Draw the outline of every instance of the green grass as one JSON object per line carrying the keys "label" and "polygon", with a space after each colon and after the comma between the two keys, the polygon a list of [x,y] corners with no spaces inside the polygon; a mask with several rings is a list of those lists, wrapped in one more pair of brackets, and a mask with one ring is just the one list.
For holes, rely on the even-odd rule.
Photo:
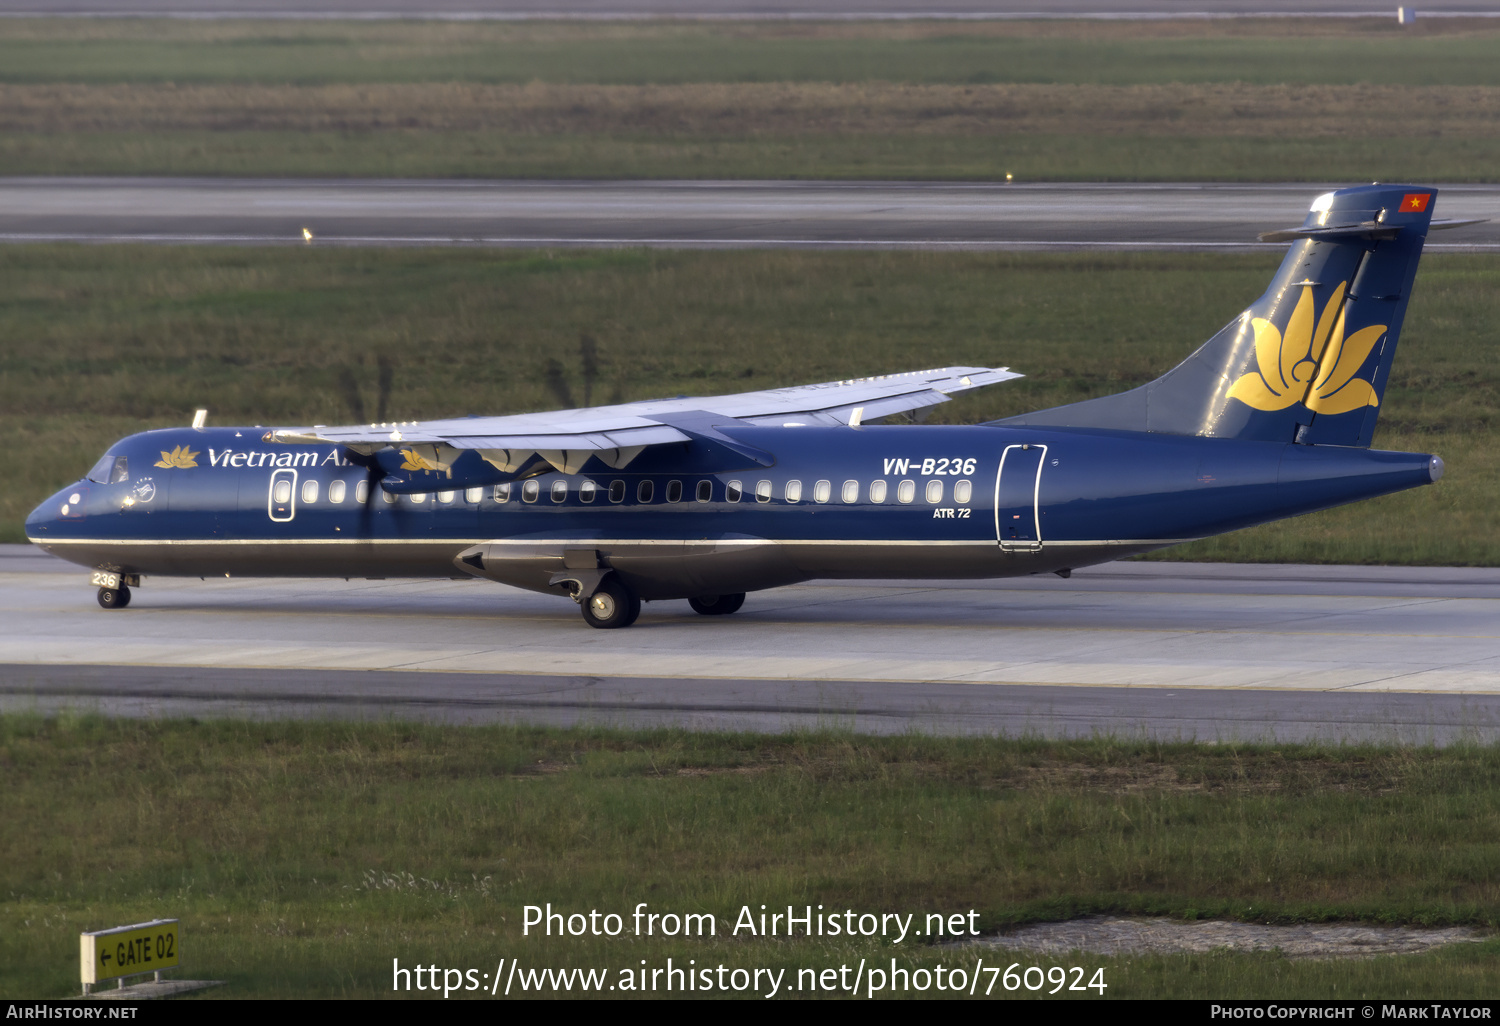
{"label": "green grass", "polygon": [[[343,378],[353,378],[368,416],[374,416],[377,359],[395,362],[389,418],[406,419],[555,408],[586,401],[578,354],[582,334],[596,339],[602,365],[591,402],[730,392],[947,364],[1010,365],[1028,376],[937,408],[935,422],[976,422],[1124,390],[1172,367],[1258,295],[1276,266],[1276,255],[1048,255],[905,253],[416,250],[11,246],[0,249],[0,435],[12,456],[12,485],[0,499],[0,539],[21,541],[23,517],[39,500],[81,476],[116,437],[145,428],[184,423],[203,405],[217,424],[339,423],[354,420]],[[1438,452],[1449,471],[1440,485],[1171,550],[1177,558],[1500,565],[1500,451],[1495,444],[1497,391],[1494,326],[1500,319],[1492,258],[1429,255],[1423,263],[1385,402],[1376,446]]]}
{"label": "green grass", "polygon": [[401,130],[342,132],[162,130],[137,133],[83,132],[0,135],[0,170],[13,175],[179,175],[236,176],[684,179],[999,180],[1012,173],[1018,181],[1340,181],[1491,182],[1500,166],[1500,139],[1448,136],[1396,146],[1387,138],[1085,136],[1059,133],[972,136],[896,133],[726,136],[635,134],[523,134],[498,131],[446,132]]}
{"label": "green grass", "polygon": [[[859,737],[835,733],[783,736],[357,724],[154,722],[0,716],[0,820],[0,939],[4,996],[62,996],[75,987],[77,932],[166,914],[183,919],[186,976],[229,979],[222,996],[378,996],[387,993],[391,959],[491,971],[498,957],[521,957],[530,967],[630,967],[672,959],[757,967],[839,966],[870,958],[924,966],[970,964],[977,953],[932,946],[927,940],[765,939],[725,936],[743,906],[826,905],[829,909],[910,913],[978,911],[981,930],[1097,912],[1288,922],[1344,921],[1495,926],[1500,919],[1500,752],[1491,747],[1412,749],[1168,745],[1107,739],[1073,742]],[[1111,997],[1492,997],[1495,940],[1429,954],[1354,962],[1291,962],[1274,955],[1053,958],[985,953],[1002,963],[1103,965]],[[653,910],[715,914],[720,933],[705,940],[522,937],[523,905],[627,913],[643,900]]]}
{"label": "green grass", "polygon": [[1448,85],[1500,85],[1500,67],[1493,57],[1500,30],[1481,21],[1444,23],[1404,32],[1390,18],[1370,21],[1245,26],[1173,24],[1154,26],[1090,24],[812,24],[674,23],[513,25],[504,23],[110,22],[8,21],[0,30],[0,81],[16,83],[398,82],[575,83],[621,84],[728,82],[1092,83],[1125,85],[1151,82]]}
{"label": "green grass", "polygon": [[1325,22],[1003,23],[661,23],[497,24],[6,20],[0,24],[0,174],[139,174],[542,177],[867,178],[1073,180],[1366,180],[1493,181],[1500,158],[1500,28],[1486,21],[1447,21],[1402,32],[1392,19]]}

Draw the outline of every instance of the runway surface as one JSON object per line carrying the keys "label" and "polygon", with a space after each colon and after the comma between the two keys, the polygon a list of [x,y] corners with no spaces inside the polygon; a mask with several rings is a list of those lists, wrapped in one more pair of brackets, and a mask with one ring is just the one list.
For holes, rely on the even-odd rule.
{"label": "runway surface", "polygon": [[[56,241],[251,244],[306,244],[304,229],[311,231],[314,245],[647,246],[682,248],[791,247],[852,248],[1278,250],[1285,246],[1257,243],[1257,233],[1301,224],[1312,198],[1335,185],[852,183],[848,182],[280,180],[183,178],[0,178],[0,242]],[[1433,234],[1429,249],[1500,252],[1500,185],[1443,185],[1435,208],[1439,219],[1491,218],[1488,222]]]}
{"label": "runway surface", "polygon": [[[907,0],[725,0],[423,0],[313,0],[296,4],[281,0],[53,0],[0,0],[0,15],[231,18],[289,18],[554,19],[615,19],[653,17],[748,19],[878,19],[1085,18],[1130,19],[1230,17],[1355,16],[1394,17],[1395,8],[1366,0],[1316,0],[1308,5],[1291,0],[944,0],[928,4]],[[1495,11],[1494,0],[1442,0],[1440,7],[1420,9],[1423,16],[1437,17]]]}
{"label": "runway surface", "polygon": [[82,571],[21,546],[0,547],[0,708],[54,710],[65,706],[117,715],[390,716],[462,722],[653,724],[760,730],[837,726],[876,733],[903,731],[1064,736],[1098,732],[1172,738],[1435,742],[1500,740],[1500,570],[1121,563],[1054,577],[976,583],[916,582],[815,583],[751,595],[743,612],[725,619],[694,616],[681,601],[648,604],[637,626],[624,631],[590,631],[570,603],[477,581],[276,581],[148,579],[129,610],[101,611]]}

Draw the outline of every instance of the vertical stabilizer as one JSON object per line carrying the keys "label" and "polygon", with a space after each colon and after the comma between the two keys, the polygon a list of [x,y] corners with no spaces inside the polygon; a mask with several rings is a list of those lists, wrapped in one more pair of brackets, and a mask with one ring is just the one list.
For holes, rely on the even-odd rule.
{"label": "vertical stabilizer", "polygon": [[1262,240],[1293,242],[1267,292],[1184,362],[1156,380],[1127,392],[1007,419],[997,423],[1102,428],[1244,439],[1369,447],[1421,253],[1429,229],[1437,192],[1430,187],[1373,185],[1339,190],[1316,198],[1302,227],[1262,235]]}

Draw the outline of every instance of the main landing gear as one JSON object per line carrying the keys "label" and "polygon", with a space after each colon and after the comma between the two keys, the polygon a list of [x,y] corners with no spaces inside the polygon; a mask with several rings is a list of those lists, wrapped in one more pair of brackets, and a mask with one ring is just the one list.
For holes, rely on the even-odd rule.
{"label": "main landing gear", "polygon": [[726,615],[734,613],[742,607],[746,597],[745,592],[727,595],[709,596],[702,596],[689,599],[690,607],[696,612],[702,615]]}
{"label": "main landing gear", "polygon": [[[630,626],[638,619],[642,601],[612,574],[602,580],[592,594],[580,603],[583,619],[591,627],[598,629],[616,629]],[[711,616],[732,614],[741,608],[745,599],[744,593],[714,596],[702,596],[689,599],[690,606],[697,613]]]}
{"label": "main landing gear", "polygon": [[616,629],[630,626],[638,618],[641,607],[641,600],[611,575],[603,580],[591,596],[580,603],[583,619],[589,626],[599,629]]}
{"label": "main landing gear", "polygon": [[126,585],[122,584],[115,588],[102,587],[98,589],[97,598],[99,605],[106,609],[120,609],[129,605],[131,598],[131,589]]}

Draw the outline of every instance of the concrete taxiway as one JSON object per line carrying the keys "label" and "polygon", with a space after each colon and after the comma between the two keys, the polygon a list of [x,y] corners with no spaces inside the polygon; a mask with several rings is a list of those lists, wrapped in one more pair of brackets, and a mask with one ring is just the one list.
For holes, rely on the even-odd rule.
{"label": "concrete taxiway", "polygon": [[1078,571],[1074,576],[981,582],[819,582],[752,595],[741,613],[724,619],[695,616],[681,603],[648,604],[637,626],[626,631],[589,631],[570,603],[477,581],[148,580],[128,610],[101,611],[81,571],[18,545],[0,550],[0,708],[51,711],[65,706],[122,715],[389,716],[463,722],[662,724],[759,731],[841,725],[864,731],[1068,735],[1108,732],[1169,738],[1447,742],[1500,740],[1500,570],[1125,563]]}
{"label": "concrete taxiway", "polygon": [[[568,182],[548,181],[297,180],[178,178],[0,178],[0,242],[69,241],[303,245],[310,230],[313,245],[460,245],[525,247],[640,246],[683,248],[783,247],[1035,250],[1280,250],[1286,246],[1256,242],[1257,233],[1301,224],[1311,198],[1336,184],[1047,184],[659,181]],[[1500,186],[1496,185],[1442,185],[1435,212],[1440,219],[1489,221],[1432,234],[1428,249],[1500,252]]]}

